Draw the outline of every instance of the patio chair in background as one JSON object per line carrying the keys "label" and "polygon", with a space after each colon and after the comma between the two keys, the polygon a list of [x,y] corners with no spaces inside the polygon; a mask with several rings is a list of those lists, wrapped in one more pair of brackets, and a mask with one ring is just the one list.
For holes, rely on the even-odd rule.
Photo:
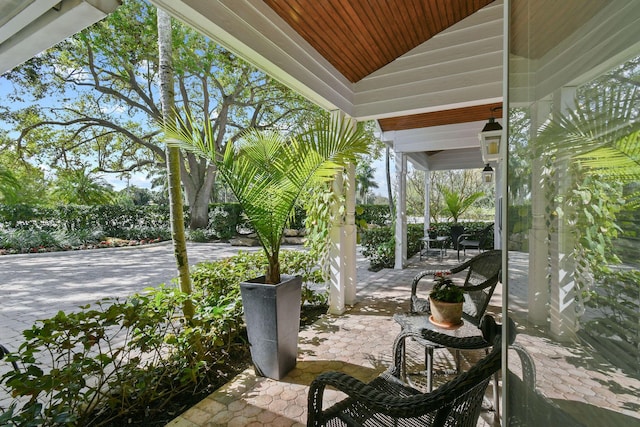
{"label": "patio chair in background", "polygon": [[458,235],[457,240],[457,245],[456,245],[458,260],[460,260],[460,250],[463,249],[463,255],[466,256],[466,249],[478,249],[479,252],[487,247],[491,236],[493,233],[494,224],[493,223],[478,232],[472,233],[465,233]]}
{"label": "patio chair in background", "polygon": [[[493,350],[468,371],[459,375],[431,393],[423,393],[406,385],[401,379],[401,368],[403,364],[405,335],[401,333],[394,342],[394,364],[385,372],[368,384],[341,372],[328,372],[320,374],[311,384],[308,397],[308,427],[329,426],[361,426],[365,425],[406,426],[476,426],[480,414],[482,402],[490,379],[501,368],[501,327],[493,322],[486,322],[487,327],[483,328],[483,339],[490,340],[493,336]],[[329,386],[347,394],[347,398],[326,409],[322,408],[324,389]],[[468,338],[453,338],[455,346],[466,347]]]}
{"label": "patio chair in background", "polygon": [[459,237],[465,233],[465,227],[461,225],[452,225],[450,228],[450,236],[451,242],[453,249],[459,251],[459,247],[458,240],[459,242]]}

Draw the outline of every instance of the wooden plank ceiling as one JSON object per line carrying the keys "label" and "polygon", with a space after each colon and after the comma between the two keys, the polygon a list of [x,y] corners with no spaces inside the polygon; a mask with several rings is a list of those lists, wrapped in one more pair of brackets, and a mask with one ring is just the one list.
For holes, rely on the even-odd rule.
{"label": "wooden plank ceiling", "polygon": [[[262,0],[271,8],[342,74],[351,82],[355,83],[489,4],[494,0]],[[511,49],[513,54],[534,59],[541,58],[561,40],[569,36],[608,4],[611,0],[588,2],[581,0],[537,0],[533,1],[516,1],[512,3]],[[496,105],[491,104],[443,111],[378,120],[383,130],[400,130],[484,120],[491,116],[491,109]],[[559,9],[569,9],[575,11],[570,22],[559,22],[559,17],[567,17]],[[531,35],[529,28],[546,28]],[[503,115],[499,111],[493,116],[498,118]]]}
{"label": "wooden plank ceiling", "polygon": [[383,67],[440,32],[460,21],[492,2],[493,0],[299,0],[263,0],[267,4],[341,73],[354,84],[373,72]]}
{"label": "wooden plank ceiling", "polygon": [[[388,64],[429,39],[487,5],[494,0],[357,0],[263,0],[268,5],[342,74],[353,84]],[[482,120],[489,118],[493,104],[431,113],[390,118],[379,121],[382,131],[398,130]]]}
{"label": "wooden plank ceiling", "polygon": [[463,123],[487,120],[491,117],[498,118],[502,118],[502,103],[492,103],[483,105],[461,108],[445,110],[434,112],[404,116],[382,119],[378,120],[380,127],[382,131],[393,131],[445,125]]}

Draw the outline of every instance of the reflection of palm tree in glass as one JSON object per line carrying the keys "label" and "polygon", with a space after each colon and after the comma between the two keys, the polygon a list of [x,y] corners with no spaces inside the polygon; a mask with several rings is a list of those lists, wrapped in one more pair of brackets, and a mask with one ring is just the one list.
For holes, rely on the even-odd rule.
{"label": "reflection of palm tree in glass", "polygon": [[539,155],[555,153],[555,158],[563,158],[575,160],[590,174],[599,176],[608,181],[632,182],[640,179],[640,118],[637,106],[640,99],[640,87],[635,85],[615,91],[610,89],[596,94],[585,93],[586,100],[579,100],[575,109],[563,114],[558,114],[542,131],[538,139],[539,143],[536,147]]}
{"label": "reflection of palm tree in glass", "polygon": [[[640,300],[638,296],[637,248],[640,165],[640,86],[637,80],[639,67],[637,58],[631,65],[635,80],[627,78],[622,70],[615,70],[605,78],[579,89],[574,109],[555,116],[540,132],[535,142],[535,155],[549,165],[544,171],[554,172],[561,168],[567,172],[559,179],[548,172],[542,176],[545,185],[560,183],[556,198],[548,200],[547,212],[554,214],[561,212],[562,216],[557,215],[557,222],[563,221],[570,233],[572,252],[564,258],[571,259],[574,272],[569,278],[575,284],[577,311],[583,313],[583,304],[593,310],[583,318],[582,332],[597,350],[606,349],[602,354],[616,354],[610,361],[622,368],[637,373],[637,359],[618,357],[618,350],[620,355],[636,353],[639,346],[638,333]],[[619,269],[614,266],[623,262],[632,267]]]}
{"label": "reflection of palm tree in glass", "polygon": [[371,188],[378,188],[377,184],[374,180],[374,171],[371,165],[366,163],[362,163],[358,165],[356,172],[356,184],[361,203],[367,205],[368,197]]}

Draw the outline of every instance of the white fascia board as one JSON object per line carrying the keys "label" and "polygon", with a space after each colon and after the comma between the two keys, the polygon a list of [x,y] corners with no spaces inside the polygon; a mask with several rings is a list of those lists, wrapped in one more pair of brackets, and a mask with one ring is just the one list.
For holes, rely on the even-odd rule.
{"label": "white fascia board", "polygon": [[469,106],[481,104],[502,99],[502,82],[501,77],[502,65],[491,69],[486,69],[475,72],[444,77],[407,84],[403,87],[397,87],[364,94],[356,93],[355,118],[362,119],[381,118],[387,115],[401,115],[414,114],[456,108],[461,105]]}
{"label": "white fascia board", "polygon": [[121,3],[117,0],[70,0],[61,2],[58,10],[50,9],[31,22],[27,24],[12,36],[0,44],[0,74],[4,73],[98,21],[114,10]]}
{"label": "white fascia board", "polygon": [[0,44],[21,31],[21,30],[46,13],[60,1],[58,0],[48,0],[34,1],[32,0],[27,6],[22,5],[23,9],[5,23],[0,26]]}
{"label": "white fascia board", "polygon": [[429,170],[429,166],[428,157],[426,153],[422,152],[416,152],[414,153],[406,153],[408,161],[413,164],[414,169],[419,170]]}
{"label": "white fascia board", "polygon": [[353,117],[353,91],[352,84],[306,42],[301,36],[296,33],[270,8],[262,0],[150,0],[154,4],[236,54],[290,88],[326,110],[339,109]]}
{"label": "white fascia board", "polygon": [[394,150],[398,152],[417,152],[447,150],[469,148],[475,148],[479,150],[480,145],[478,135],[486,123],[486,120],[466,123],[431,127],[390,132],[383,133],[383,139],[393,140]]}
{"label": "white fascia board", "polygon": [[636,0],[615,0],[605,5],[602,10],[583,26],[560,44],[551,49],[538,63],[537,75],[547,77],[537,82],[536,87],[536,100],[541,98],[564,86],[577,86],[586,82],[631,58],[637,57],[640,49],[640,2]]}
{"label": "white fascia board", "polygon": [[439,171],[444,170],[475,169],[480,169],[484,167],[480,150],[471,148],[469,149],[462,149],[443,151],[435,154],[429,155],[423,152],[417,153],[407,153],[407,158],[417,170]]}
{"label": "white fascia board", "polygon": [[484,167],[481,152],[479,148],[466,148],[468,149],[446,150],[429,156],[429,170],[435,171],[438,170],[475,169],[480,169]]}

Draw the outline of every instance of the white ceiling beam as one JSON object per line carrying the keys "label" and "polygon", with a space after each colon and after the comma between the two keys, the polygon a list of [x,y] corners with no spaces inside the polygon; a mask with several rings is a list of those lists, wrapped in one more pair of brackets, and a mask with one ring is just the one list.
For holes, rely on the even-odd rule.
{"label": "white ceiling beam", "polygon": [[431,127],[397,131],[383,133],[383,139],[393,141],[394,151],[408,153],[413,152],[447,150],[454,149],[473,148],[479,150],[480,145],[478,134],[483,128],[487,121],[477,121],[466,123]]}
{"label": "white ceiling beam", "polygon": [[424,153],[411,153],[406,155],[416,169],[421,170],[437,171],[444,170],[475,169],[482,169],[484,166],[480,150],[472,148],[466,149],[455,149],[443,151],[428,156]]}

